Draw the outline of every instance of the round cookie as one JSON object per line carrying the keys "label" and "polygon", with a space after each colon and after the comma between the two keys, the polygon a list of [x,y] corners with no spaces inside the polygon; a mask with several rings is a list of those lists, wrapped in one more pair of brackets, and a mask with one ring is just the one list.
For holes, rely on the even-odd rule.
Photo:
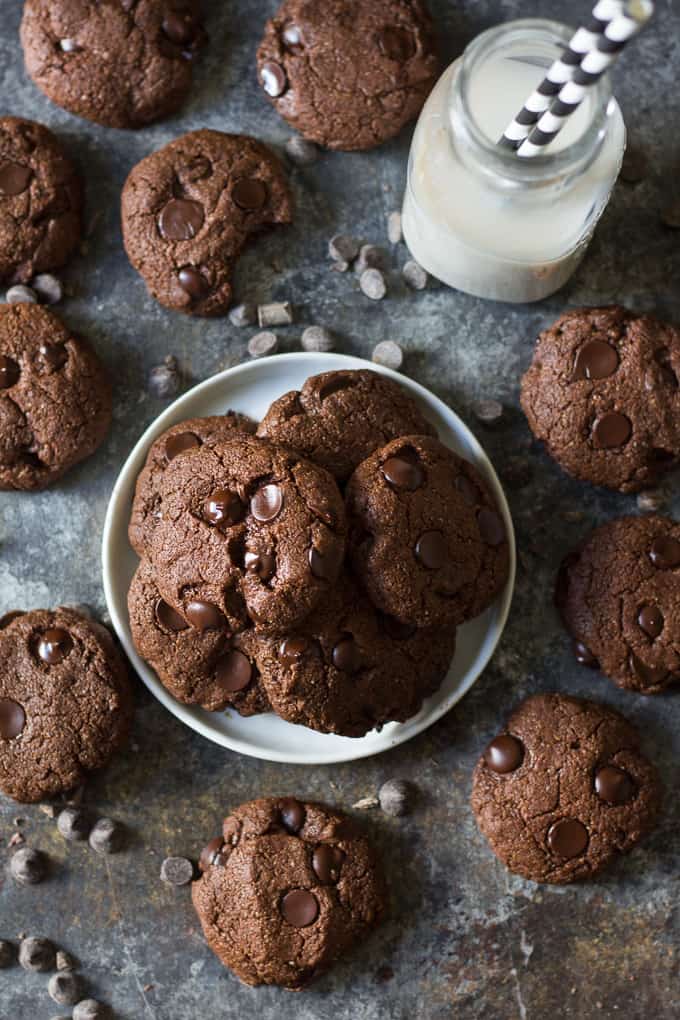
{"label": "round cookie", "polygon": [[347,487],[346,503],[350,532],[350,553],[354,567],[375,606],[402,621],[422,627],[444,624],[458,625],[488,608],[507,580],[509,565],[509,547],[505,526],[489,490],[476,469],[436,439],[424,436],[406,436],[389,443],[358,466]]}
{"label": "round cookie", "polygon": [[1,117],[0,122],[0,281],[27,283],[38,273],[62,267],[77,247],[81,237],[82,186],[76,171],[55,137],[47,128],[31,121],[12,117]]}
{"label": "round cookie", "polygon": [[231,707],[244,717],[271,710],[261,682],[255,655],[259,640],[252,629],[230,638],[226,629],[200,631],[193,627],[160,596],[150,564],[143,559],[135,573],[128,595],[128,609],[132,638],[139,655],[155,670],[161,682],[176,699],[186,704],[199,705],[208,711],[219,711]]}
{"label": "round cookie", "polygon": [[582,309],[566,313],[538,339],[532,363],[522,381],[521,402],[531,430],[565,471],[577,478],[624,492],[633,492],[655,483],[660,475],[675,465],[680,455],[680,330],[650,317],[639,317],[618,306]]}
{"label": "round cookie", "polygon": [[415,402],[399,384],[386,376],[370,370],[332,371],[308,378],[300,391],[289,391],[273,403],[258,428],[258,435],[290,447],[327,469],[341,482],[346,481],[359,464],[379,447],[402,435],[436,435],[435,429],[424,417]]}
{"label": "round cookie", "polygon": [[281,116],[306,138],[333,150],[370,150],[398,133],[404,125],[416,117],[435,83],[438,71],[433,25],[423,0],[327,0],[323,5],[310,0],[286,0],[267,24],[257,55],[259,82]]}
{"label": "round cookie", "polygon": [[268,798],[245,803],[224,820],[221,834],[209,842],[199,857],[202,877],[192,885],[192,900],[210,949],[245,983],[251,985],[278,985],[294,991],[302,988],[365,938],[384,915],[386,892],[381,870],[369,843],[340,812],[320,804],[300,802],[291,798]]}
{"label": "round cookie", "polygon": [[292,200],[282,166],[270,150],[252,138],[202,129],[181,137],[137,163],[129,175],[122,194],[122,225],[125,248],[132,266],[141,274],[151,295],[168,308],[198,316],[218,316],[225,313],[232,299],[231,281],[234,264],[250,236],[268,226],[292,222]]}
{"label": "round cookie", "polygon": [[239,432],[253,433],[256,427],[254,422],[246,416],[229,410],[224,415],[192,419],[177,423],[161,434],[150,446],[144,466],[138,477],[128,530],[130,544],[141,558],[150,544],[150,536],[160,511],[160,498],[159,487],[164,470],[169,462],[189,450],[201,445],[212,445]]}
{"label": "round cookie", "polygon": [[305,617],[326,596],[340,573],[345,547],[345,520],[342,499],[333,478],[324,470],[285,449],[245,434],[215,445],[199,447],[170,462],[161,481],[161,515],[151,537],[150,554],[158,586],[164,598],[198,629],[243,630],[251,619],[262,632],[280,632]]}
{"label": "round cookie", "polygon": [[661,516],[622,517],[596,528],[579,549],[566,557],[560,569],[556,591],[556,603],[573,641],[574,654],[581,665],[599,669],[620,687],[645,694],[659,693],[680,680],[680,524]]}
{"label": "round cookie", "polygon": [[133,715],[132,693],[127,670],[107,629],[71,609],[59,608],[53,611],[41,610],[25,613],[11,613],[0,619],[0,789],[15,800],[32,803],[65,792],[82,783],[90,771],[103,767],[126,739]]}
{"label": "round cookie", "polygon": [[184,102],[192,83],[192,60],[205,39],[198,3],[190,0],[26,0],[21,27],[21,39],[27,71],[38,87],[55,103],[74,114],[103,125],[118,128],[138,128],[174,113]]}
{"label": "round cookie", "polygon": [[561,884],[589,878],[606,868],[618,854],[627,852],[653,827],[661,795],[656,770],[640,752],[637,730],[620,715],[606,706],[557,694],[541,694],[526,699],[510,717],[503,732],[490,742],[474,771],[471,805],[479,827],[495,853],[509,870],[535,882]]}
{"label": "round cookie", "polygon": [[104,439],[110,425],[112,400],[109,382],[103,367],[89,345],[69,332],[54,314],[39,306],[30,304],[0,304],[0,489],[36,490],[45,488],[61,476],[72,466],[92,454]]}

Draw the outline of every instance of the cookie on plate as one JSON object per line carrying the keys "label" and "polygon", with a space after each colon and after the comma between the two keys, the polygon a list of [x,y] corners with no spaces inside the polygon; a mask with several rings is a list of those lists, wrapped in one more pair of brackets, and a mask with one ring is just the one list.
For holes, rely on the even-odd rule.
{"label": "cookie on plate", "polygon": [[619,854],[629,851],[653,826],[661,797],[656,770],[639,750],[639,738],[635,728],[616,712],[605,706],[557,694],[541,694],[529,698],[511,715],[503,732],[490,742],[475,769],[471,802],[478,825],[492,849],[509,870],[536,882],[561,884],[589,878],[606,868]]}
{"label": "cookie on plate", "polygon": [[455,651],[456,633],[454,626],[417,629],[378,612],[348,574],[343,574],[322,603],[308,618],[281,638],[262,638],[257,652],[264,686],[274,710],[284,719],[323,732],[358,737],[391,721],[403,722],[417,714],[424,700],[437,690],[446,676]]}
{"label": "cookie on plate", "polygon": [[348,483],[346,497],[352,564],[375,606],[398,619],[421,627],[462,623],[486,609],[502,589],[509,572],[509,545],[505,525],[489,489],[474,466],[433,438],[425,436],[405,436],[376,451],[359,466]]}
{"label": "cookie on plate", "polygon": [[385,886],[381,869],[368,842],[340,812],[317,803],[306,803],[290,798],[268,798],[243,804],[224,820],[221,834],[210,841],[199,857],[202,876],[192,887],[193,903],[210,948],[244,983],[251,985],[278,985],[293,991],[302,988],[363,940],[385,913]]}
{"label": "cookie on plate", "polygon": [[9,613],[0,620],[0,789],[16,801],[33,802],[65,792],[82,783],[90,771],[103,767],[126,740],[133,713],[132,693],[126,667],[107,629],[67,607],[52,611],[40,610],[24,613]]}
{"label": "cookie on plate", "polygon": [[259,82],[281,116],[305,137],[333,150],[369,150],[397,134],[404,125],[416,117],[436,80],[438,69],[432,21],[423,0],[328,0],[323,4],[302,0],[286,0],[267,24],[257,55]]}
{"label": "cookie on plate", "polygon": [[54,314],[39,306],[30,304],[0,304],[0,489],[36,490],[45,488],[61,476],[72,466],[92,454],[104,438],[110,425],[112,401],[110,386],[105,370],[88,344],[72,335]]}
{"label": "cookie on plate", "polygon": [[574,643],[574,654],[581,665],[599,669],[620,687],[645,694],[659,693],[680,680],[680,524],[662,516],[622,517],[607,523],[593,531],[579,549],[566,557],[560,569],[556,591],[556,603]]}
{"label": "cookie on plate", "polygon": [[680,330],[650,317],[638,317],[620,306],[569,311],[539,337],[531,366],[522,380],[521,400],[530,428],[564,470],[576,478],[629,493],[654,484],[662,473],[674,466],[680,456]]}
{"label": "cookie on plate", "polygon": [[188,96],[192,81],[192,60],[205,39],[198,2],[192,0],[25,0],[21,36],[27,71],[38,87],[55,103],[74,114],[103,125],[118,128],[139,128],[175,112]]}
{"label": "cookie on plate", "polygon": [[150,534],[160,513],[160,482],[167,464],[187,451],[202,445],[212,445],[237,432],[255,433],[256,424],[246,416],[229,410],[225,415],[185,420],[172,426],[160,435],[150,446],[144,467],[138,476],[128,531],[129,542],[140,557],[144,555],[150,541]]}
{"label": "cookie on plate", "polygon": [[403,387],[389,377],[370,370],[329,371],[308,378],[300,391],[289,391],[272,404],[258,428],[258,435],[290,447],[327,469],[341,482],[345,482],[358,465],[379,447],[400,435],[436,435],[435,430]]}
{"label": "cookie on plate", "polygon": [[302,619],[328,594],[339,575],[345,551],[345,520],[343,502],[334,479],[326,471],[288,450],[248,435],[242,435],[190,450],[167,466],[161,482],[161,514],[151,537],[150,554],[159,590],[165,599],[199,630],[228,628],[232,632],[243,630],[252,620],[261,632],[279,632]]}
{"label": "cookie on plate", "polygon": [[63,267],[81,240],[82,184],[74,166],[64,153],[57,139],[46,127],[31,121],[14,117],[1,117],[0,122],[0,281],[27,283],[35,274]]}
{"label": "cookie on plate", "polygon": [[128,609],[132,638],[139,655],[152,667],[167,690],[178,700],[186,704],[197,705],[209,711],[219,711],[231,707],[244,717],[271,710],[261,682],[255,654],[259,640],[252,629],[230,638],[225,630],[198,630],[162,599],[155,582],[151,565],[143,559],[135,573],[128,595]]}
{"label": "cookie on plate", "polygon": [[139,162],[131,171],[122,193],[122,223],[125,248],[132,266],[141,274],[151,295],[168,308],[200,316],[218,316],[226,312],[232,297],[231,277],[235,263],[248,238],[265,227],[292,222],[292,200],[283,168],[272,152],[255,139],[208,130],[199,130],[182,136]]}

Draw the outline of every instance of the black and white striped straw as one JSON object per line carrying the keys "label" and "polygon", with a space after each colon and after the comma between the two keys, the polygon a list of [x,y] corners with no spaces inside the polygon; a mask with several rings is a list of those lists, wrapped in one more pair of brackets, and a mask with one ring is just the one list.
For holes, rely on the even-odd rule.
{"label": "black and white striped straw", "polygon": [[517,150],[544,113],[549,109],[554,99],[558,95],[565,84],[571,81],[584,56],[592,50],[613,20],[621,17],[624,10],[624,0],[598,0],[589,24],[578,29],[570,41],[564,53],[552,65],[543,80],[526,102],[523,108],[508,126],[499,142],[505,148]]}
{"label": "black and white striped straw", "polygon": [[602,35],[597,38],[594,48],[585,54],[570,80],[560,90],[548,109],[543,114],[517,150],[517,156],[524,158],[540,155],[551,144],[586,97],[589,91],[611,67],[627,43],[642,30],[654,13],[654,3],[650,0],[628,0],[623,6],[623,12],[608,23]]}

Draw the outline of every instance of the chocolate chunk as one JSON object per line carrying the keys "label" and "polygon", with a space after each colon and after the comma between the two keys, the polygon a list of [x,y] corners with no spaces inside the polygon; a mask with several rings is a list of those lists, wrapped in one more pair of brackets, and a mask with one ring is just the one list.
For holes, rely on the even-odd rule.
{"label": "chocolate chunk", "polygon": [[505,527],[500,515],[487,507],[483,507],[478,513],[477,518],[481,536],[484,542],[488,545],[494,547],[501,545],[506,539]]}
{"label": "chocolate chunk", "polygon": [[614,766],[608,765],[602,767],[597,770],[594,783],[596,792],[600,798],[608,803],[618,805],[626,803],[634,796],[636,788],[631,776],[624,770]]}
{"label": "chocolate chunk", "polygon": [[334,884],[338,882],[342,865],[345,855],[341,849],[327,844],[321,844],[314,850],[312,858],[312,868],[320,882],[327,885]]}
{"label": "chocolate chunk", "polygon": [[618,448],[626,444],[632,435],[632,424],[626,416],[618,412],[611,412],[596,420],[592,433],[594,442],[597,448],[602,449]]}
{"label": "chocolate chunk", "polygon": [[159,215],[158,226],[161,236],[168,240],[177,241],[187,241],[192,239],[197,235],[204,223],[204,211],[200,203],[192,200],[172,198],[165,206]]}
{"label": "chocolate chunk", "polygon": [[662,632],[664,625],[664,617],[660,610],[654,606],[645,606],[641,608],[638,617],[638,623],[641,629],[653,640],[657,638]]}
{"label": "chocolate chunk", "polygon": [[276,98],[282,95],[286,89],[288,84],[287,78],[284,70],[281,65],[273,61],[266,61],[260,68],[260,79],[264,90],[271,98]]}
{"label": "chocolate chunk", "polygon": [[257,552],[248,551],[245,553],[244,564],[247,572],[257,575],[261,580],[266,581],[270,580],[274,575],[276,571],[276,559],[274,555],[264,552],[259,553]]}
{"label": "chocolate chunk", "polygon": [[16,196],[24,192],[28,187],[33,176],[33,171],[28,167],[23,166],[14,162],[6,162],[0,166],[0,193],[7,196]]}
{"label": "chocolate chunk", "polygon": [[362,668],[363,658],[360,647],[352,636],[348,635],[335,644],[332,651],[332,660],[335,667],[342,672],[350,674],[358,672]]}
{"label": "chocolate chunk", "polygon": [[619,364],[619,356],[617,350],[608,343],[597,340],[586,342],[579,350],[575,360],[573,376],[574,380],[597,380],[609,377],[617,371]]}
{"label": "chocolate chunk", "polygon": [[635,653],[631,652],[629,658],[629,665],[631,672],[641,680],[646,685],[653,687],[661,685],[668,678],[669,670],[663,666],[650,666],[643,662]]}
{"label": "chocolate chunk", "polygon": [[41,361],[52,371],[57,370],[65,365],[68,359],[68,352],[64,344],[53,344],[43,343],[40,347],[39,352]]}
{"label": "chocolate chunk", "polygon": [[224,489],[217,489],[206,501],[203,513],[204,519],[210,524],[224,530],[240,522],[245,516],[246,508],[237,493]]}
{"label": "chocolate chunk", "polygon": [[0,355],[0,390],[8,389],[14,386],[18,381],[20,377],[20,369],[18,364],[13,360],[8,357]]}
{"label": "chocolate chunk", "polygon": [[183,617],[172,607],[162,599],[158,598],[155,607],[155,613],[156,619],[162,628],[175,632],[180,632],[187,629],[189,625]]}
{"label": "chocolate chunk", "polygon": [[206,871],[217,862],[217,858],[219,857],[224,846],[224,840],[222,835],[212,838],[201,852],[199,859],[199,867],[202,873]]}
{"label": "chocolate chunk", "polygon": [[221,657],[216,664],[216,677],[218,682],[223,689],[231,693],[244,690],[251,681],[253,673],[252,665],[246,655],[237,650],[232,650]]}
{"label": "chocolate chunk", "polygon": [[69,633],[61,628],[49,628],[37,639],[36,650],[40,659],[49,665],[56,665],[66,657],[73,648],[73,642]]}
{"label": "chocolate chunk", "polygon": [[231,195],[234,202],[242,211],[256,211],[262,208],[266,203],[268,194],[266,185],[260,179],[248,178],[243,177],[236,180],[233,185]]}
{"label": "chocolate chunk", "polygon": [[191,432],[184,432],[169,437],[165,446],[165,455],[168,462],[172,461],[174,458],[187,451],[202,446],[201,441],[198,436]]}
{"label": "chocolate chunk", "polygon": [[26,720],[26,716],[23,707],[12,699],[0,699],[0,739],[6,741],[13,740],[21,734],[25,726]]}
{"label": "chocolate chunk", "polygon": [[547,840],[550,850],[564,859],[572,859],[584,853],[587,848],[589,840],[587,829],[578,819],[566,818],[552,824],[548,831]]}
{"label": "chocolate chunk", "polygon": [[199,600],[192,600],[187,606],[185,611],[186,617],[190,624],[201,632],[222,629],[225,625],[225,617],[218,607],[211,603]]}
{"label": "chocolate chunk", "polygon": [[281,902],[281,913],[285,920],[294,927],[306,927],[312,924],[317,918],[319,911],[319,905],[313,894],[304,889],[296,889],[286,893]]}
{"label": "chocolate chunk", "polygon": [[484,753],[484,760],[489,768],[496,773],[505,774],[516,770],[522,764],[524,757],[524,749],[520,740],[508,734],[502,734],[492,740],[487,747]]}
{"label": "chocolate chunk", "polygon": [[680,566],[680,541],[667,536],[659,536],[652,543],[649,553],[649,557],[654,566],[663,570],[673,569]]}
{"label": "chocolate chunk", "polygon": [[183,290],[191,297],[195,300],[199,300],[206,296],[210,289],[210,285],[202,273],[196,268],[190,266],[186,266],[179,270],[178,276],[178,280]]}
{"label": "chocolate chunk", "polygon": [[84,988],[83,979],[76,973],[69,969],[53,974],[48,983],[48,993],[54,1002],[60,1005],[74,1005],[82,999]]}
{"label": "chocolate chunk", "polygon": [[273,484],[267,484],[258,489],[253,496],[250,503],[250,510],[255,519],[263,523],[269,523],[275,519],[279,514],[283,505],[283,492],[280,486],[272,483]]}
{"label": "chocolate chunk", "polygon": [[337,569],[337,563],[334,556],[321,553],[316,547],[312,546],[309,552],[309,563],[312,574],[317,578],[323,580],[333,580]]}
{"label": "chocolate chunk", "polygon": [[307,650],[309,646],[309,641],[303,637],[286,638],[281,644],[279,650],[279,656],[282,662],[288,666],[299,661],[302,656]]}
{"label": "chocolate chunk", "polygon": [[302,828],[304,824],[306,816],[306,812],[304,806],[298,801],[292,798],[287,798],[281,802],[280,811],[281,820],[285,828],[292,834],[298,833]]}
{"label": "chocolate chunk", "polygon": [[423,485],[425,478],[425,474],[421,464],[419,463],[416,454],[415,459],[407,457],[405,451],[400,454],[389,458],[382,465],[381,470],[384,477],[394,488],[409,491],[414,491]]}
{"label": "chocolate chunk", "polygon": [[429,531],[422,534],[416,543],[415,554],[420,563],[428,570],[435,570],[440,569],[445,565],[448,555],[447,543],[443,534],[439,531]]}

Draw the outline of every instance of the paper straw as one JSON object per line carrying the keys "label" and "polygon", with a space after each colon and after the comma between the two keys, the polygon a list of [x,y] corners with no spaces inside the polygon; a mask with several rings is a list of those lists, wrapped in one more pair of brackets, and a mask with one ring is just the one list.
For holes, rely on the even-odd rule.
{"label": "paper straw", "polygon": [[545,78],[529,98],[520,112],[508,126],[499,142],[501,146],[516,150],[529,135],[533,127],[550,107],[553,100],[567,82],[571,81],[585,54],[593,50],[613,19],[620,18],[624,10],[624,0],[599,0],[592,12],[592,19],[588,25],[579,28],[570,41],[564,53],[553,64],[548,71]]}
{"label": "paper straw", "polygon": [[654,13],[654,4],[649,0],[629,0],[624,6],[624,12],[608,24],[602,36],[597,40],[596,47],[585,55],[574,72],[572,79],[563,86],[549,108],[541,117],[529,135],[517,150],[517,155],[523,158],[531,157],[544,153],[547,147],[552,143],[564,126],[586,97],[589,91],[612,66],[628,42],[640,32]]}

